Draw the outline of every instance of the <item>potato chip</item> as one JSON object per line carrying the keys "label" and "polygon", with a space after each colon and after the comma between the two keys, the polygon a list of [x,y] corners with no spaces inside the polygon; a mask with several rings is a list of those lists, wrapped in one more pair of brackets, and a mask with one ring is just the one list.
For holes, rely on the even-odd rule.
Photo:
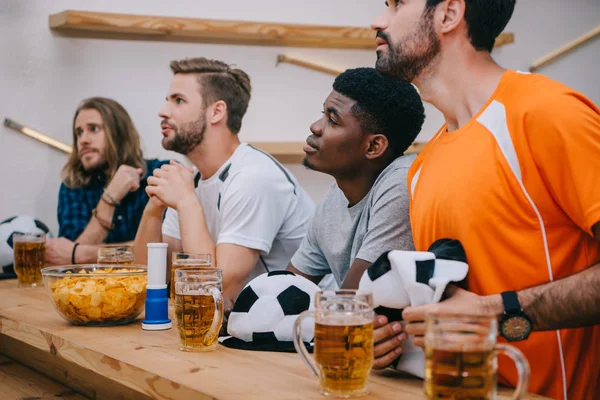
{"label": "potato chip", "polygon": [[[76,324],[116,324],[128,322],[136,317],[143,310],[146,294],[147,275],[127,276],[110,276],[114,272],[132,272],[145,271],[140,269],[118,269],[108,268],[90,272],[94,275],[89,277],[66,277],[58,279],[50,284],[50,288],[56,307],[67,319]],[[83,269],[76,274],[86,274],[87,270]]]}

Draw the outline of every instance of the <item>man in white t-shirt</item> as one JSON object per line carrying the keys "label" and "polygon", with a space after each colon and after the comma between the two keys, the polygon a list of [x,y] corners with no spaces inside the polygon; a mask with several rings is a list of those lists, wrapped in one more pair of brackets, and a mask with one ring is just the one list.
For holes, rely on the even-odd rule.
{"label": "man in white t-shirt", "polygon": [[150,196],[135,241],[137,262],[146,262],[146,244],[150,242],[166,242],[169,246],[169,256],[173,250],[212,255],[213,264],[223,270],[223,292],[230,304],[249,280],[258,274],[277,269],[285,269],[304,237],[314,210],[314,204],[289,171],[270,156],[239,140],[238,133],[250,99],[251,91],[250,80],[247,74],[220,61],[197,58],[171,62],[170,67],[174,75],[165,104],[160,111],[163,147],[187,156],[196,167],[192,169],[174,162],[156,170],[148,180],[147,192]]}

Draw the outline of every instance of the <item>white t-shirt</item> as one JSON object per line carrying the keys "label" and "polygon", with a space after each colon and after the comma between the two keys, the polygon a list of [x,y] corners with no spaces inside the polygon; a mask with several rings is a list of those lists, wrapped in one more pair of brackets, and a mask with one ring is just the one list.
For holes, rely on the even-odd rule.
{"label": "white t-shirt", "polygon": [[[195,192],[203,207],[209,232],[216,244],[228,243],[259,250],[261,254],[252,277],[268,271],[285,269],[305,236],[315,208],[314,203],[298,183],[294,176],[271,156],[243,142],[214,175],[206,180],[200,179]],[[163,234],[177,239],[181,239],[177,212],[169,207],[164,220],[162,230]]]}

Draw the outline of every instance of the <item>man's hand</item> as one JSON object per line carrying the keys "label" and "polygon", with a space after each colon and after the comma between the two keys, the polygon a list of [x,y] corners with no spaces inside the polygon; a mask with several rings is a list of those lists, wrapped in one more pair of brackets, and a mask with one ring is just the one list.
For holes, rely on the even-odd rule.
{"label": "man's hand", "polygon": [[74,245],[75,243],[65,238],[61,237],[62,238],[50,238],[46,239],[46,260],[49,265],[62,265],[71,264],[71,258]]}
{"label": "man's hand", "polygon": [[414,335],[413,345],[424,347],[425,324],[424,320],[427,313],[445,313],[477,316],[490,315],[499,316],[503,311],[503,304],[500,295],[486,296],[480,296],[452,285],[449,285],[445,292],[447,299],[439,303],[416,307],[409,307],[405,308],[402,314],[403,319],[407,322],[406,329],[407,334]]}
{"label": "man's hand", "polygon": [[148,185],[146,191],[150,197],[155,196],[166,205],[178,211],[180,207],[189,201],[198,201],[194,191],[193,170],[171,160],[171,164],[165,164],[159,169],[154,170],[153,176],[148,178]]}
{"label": "man's hand", "polygon": [[138,190],[140,186],[141,176],[144,171],[140,168],[136,168],[122,164],[117,170],[106,189],[107,193],[119,202],[130,192]]}
{"label": "man's hand", "polygon": [[388,323],[387,318],[381,315],[376,315],[374,323],[374,340],[375,344],[374,349],[374,353],[375,359],[373,367],[375,369],[383,369],[387,367],[402,354],[402,345],[408,338],[406,332],[403,332],[402,325],[398,322]]}
{"label": "man's hand", "polygon": [[[162,218],[167,207],[167,205],[160,200],[157,196],[148,194],[149,199],[144,210],[144,214],[146,214],[157,217]],[[148,193],[148,188],[146,188],[146,192]]]}

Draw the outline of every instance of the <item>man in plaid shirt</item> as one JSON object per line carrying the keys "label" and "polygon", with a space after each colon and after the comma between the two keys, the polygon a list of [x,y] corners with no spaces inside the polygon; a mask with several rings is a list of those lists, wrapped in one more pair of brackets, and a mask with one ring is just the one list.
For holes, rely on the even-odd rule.
{"label": "man in plaid shirt", "polygon": [[140,147],[139,135],[129,115],[121,105],[110,99],[96,97],[85,100],[78,108],[75,114],[73,126],[73,150],[62,172],[63,183],[60,188],[58,205],[59,239],[47,239],[47,260],[49,264],[62,264],[96,262],[98,247],[104,243],[126,243],[132,241],[135,237],[148,197],[145,191],[147,177],[152,175],[153,170],[168,162],[154,159],[144,160]]}

